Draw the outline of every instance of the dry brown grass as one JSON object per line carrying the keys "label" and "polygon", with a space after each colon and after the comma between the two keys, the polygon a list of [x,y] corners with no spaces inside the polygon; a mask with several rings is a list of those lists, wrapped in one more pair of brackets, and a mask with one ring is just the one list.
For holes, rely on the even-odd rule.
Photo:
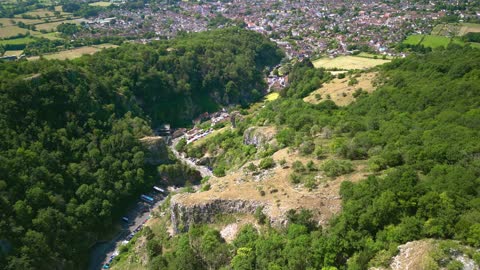
{"label": "dry brown grass", "polygon": [[[282,149],[273,154],[273,158],[277,163],[284,158],[287,162],[288,168],[282,168],[278,166],[268,171],[264,171],[262,177],[255,176],[244,172],[243,168],[231,173],[224,177],[219,178],[213,177],[210,180],[211,188],[209,191],[184,195],[181,196],[179,201],[187,205],[193,205],[218,199],[227,200],[242,200],[260,203],[266,205],[265,210],[272,220],[282,220],[288,210],[304,208],[312,210],[315,217],[322,224],[326,224],[330,218],[341,210],[341,199],[339,194],[340,184],[347,180],[356,182],[365,177],[366,169],[365,161],[358,161],[354,162],[355,171],[353,173],[332,179],[325,176],[319,171],[318,174],[320,185],[314,190],[310,191],[300,185],[294,185],[290,183],[289,177],[293,170],[290,165],[295,161],[299,160],[305,163],[312,159],[300,156],[296,152],[292,152],[287,149]],[[312,160],[318,165],[324,161]],[[260,193],[261,189],[266,193],[263,197]],[[257,160],[252,163],[257,165],[261,160]]]}
{"label": "dry brown grass", "polygon": [[[0,25],[1,23],[4,27],[9,26],[15,25],[13,22],[19,23],[17,22],[22,22],[28,25],[35,24],[43,22],[42,20],[32,19],[13,18],[0,18]],[[1,29],[0,31],[2,31]]]}
{"label": "dry brown grass", "polygon": [[[69,50],[63,51],[56,53],[46,55],[42,56],[47,59],[54,59],[61,60],[70,59],[74,59],[86,54],[93,54],[101,50],[97,48],[89,46],[85,46],[87,47],[82,47]],[[38,55],[33,57],[29,57],[28,60],[35,60],[39,59]]]}
{"label": "dry brown grass", "polygon": [[429,258],[429,254],[434,248],[434,243],[430,238],[425,240],[413,241],[400,246],[400,253],[394,257],[391,265],[390,266],[392,270],[400,270],[404,269],[419,270],[426,269],[428,268],[426,264],[432,258]]}
{"label": "dry brown grass", "polygon": [[[348,83],[350,79],[348,76],[343,79],[334,78],[331,82],[327,83],[320,88],[313,92],[308,96],[304,98],[305,102],[316,104],[327,99],[328,94],[331,100],[335,102],[339,106],[345,106],[351,103],[356,99],[352,96],[356,89],[362,88],[365,91],[370,93],[374,91],[374,87],[372,83],[377,73],[372,72],[368,73],[362,73],[360,77],[356,78],[358,83],[349,87]],[[320,100],[316,98],[317,93],[322,96]]]}
{"label": "dry brown grass", "polygon": [[318,59],[313,61],[313,65],[317,68],[324,67],[322,68],[330,69],[337,68],[349,70],[354,69],[366,69],[374,67],[391,61],[391,60],[376,59],[364,57],[356,56],[340,56],[333,58],[326,58],[328,57]]}
{"label": "dry brown grass", "polygon": [[6,26],[0,28],[0,38],[7,38],[15,36],[19,34],[26,34],[28,30],[17,26]]}
{"label": "dry brown grass", "polygon": [[[47,9],[38,9],[31,11],[21,14],[15,15],[16,18],[21,18],[23,14],[34,17],[38,16],[41,18],[46,18],[55,17],[54,12]],[[70,16],[73,14],[61,11],[61,9],[55,10],[58,11],[59,11],[61,16]]]}
{"label": "dry brown grass", "polygon": [[35,25],[37,31],[43,30],[50,31],[56,31],[57,26],[63,23],[68,23],[79,24],[79,22],[75,20],[63,20],[59,21],[53,22],[39,24]]}
{"label": "dry brown grass", "polygon": [[23,52],[23,50],[12,50],[8,51],[5,51],[4,56],[17,56],[17,57],[21,55]]}

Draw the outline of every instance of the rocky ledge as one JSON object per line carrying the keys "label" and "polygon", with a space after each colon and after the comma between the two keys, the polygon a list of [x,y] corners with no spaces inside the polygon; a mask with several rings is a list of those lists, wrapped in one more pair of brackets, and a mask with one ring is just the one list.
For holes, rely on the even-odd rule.
{"label": "rocky ledge", "polygon": [[233,214],[238,213],[253,214],[258,207],[264,206],[262,202],[243,200],[234,200],[214,199],[194,204],[187,204],[182,202],[182,199],[186,196],[183,194],[179,194],[172,197],[170,205],[171,215],[171,220],[173,227],[175,233],[186,232],[191,224],[202,223],[211,223],[217,214]]}

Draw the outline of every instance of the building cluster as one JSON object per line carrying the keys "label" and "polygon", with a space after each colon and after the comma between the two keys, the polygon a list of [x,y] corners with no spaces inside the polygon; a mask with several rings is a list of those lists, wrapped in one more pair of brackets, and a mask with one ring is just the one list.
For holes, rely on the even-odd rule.
{"label": "building cluster", "polygon": [[392,47],[411,33],[427,33],[432,29],[434,20],[444,16],[445,12],[435,6],[434,2],[422,4],[412,0],[394,1],[371,0],[367,1],[323,0],[316,1],[310,0],[281,1],[277,0],[234,0],[230,1],[180,1],[173,3],[169,1],[153,4],[146,4],[142,9],[130,9],[121,5],[100,15],[89,24],[94,30],[89,35],[112,33],[128,36],[142,35],[148,33],[154,38],[171,38],[182,32],[200,32],[216,26],[209,24],[220,15],[236,22],[242,22],[246,28],[262,33],[285,49],[287,56],[296,58],[311,57],[315,55],[324,54],[332,56],[352,53],[358,50],[387,54],[394,54]]}
{"label": "building cluster", "polygon": [[[197,126],[189,130],[185,130],[184,133],[187,144],[191,143],[199,139],[204,137],[213,132],[213,127],[218,124],[230,121],[231,120],[231,116],[225,109],[221,109],[223,110],[217,112],[211,113],[206,112],[200,115],[196,118],[192,122],[197,125]],[[198,127],[198,123],[199,124],[205,121],[210,121],[210,128],[206,129]]]}

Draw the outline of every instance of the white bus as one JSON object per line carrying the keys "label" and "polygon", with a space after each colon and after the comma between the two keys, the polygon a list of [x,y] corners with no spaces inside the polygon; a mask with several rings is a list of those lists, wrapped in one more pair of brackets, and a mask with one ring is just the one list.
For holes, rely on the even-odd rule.
{"label": "white bus", "polygon": [[156,186],[154,186],[153,189],[159,192],[164,193],[165,193],[164,189],[160,188]]}

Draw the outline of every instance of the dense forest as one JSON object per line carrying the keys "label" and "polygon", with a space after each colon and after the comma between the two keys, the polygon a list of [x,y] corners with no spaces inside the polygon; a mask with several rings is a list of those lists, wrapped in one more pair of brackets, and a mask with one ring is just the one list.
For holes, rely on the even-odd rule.
{"label": "dense forest", "polygon": [[138,139],[143,136],[152,134],[151,125],[166,122],[176,125],[189,121],[195,114],[224,105],[252,100],[259,97],[264,86],[262,72],[269,66],[277,63],[282,55],[275,45],[260,35],[235,28],[189,35],[175,40],[142,45],[130,44],[72,61],[52,61],[42,60],[30,62],[0,63],[0,169],[0,269],[85,269],[88,250],[101,236],[112,230],[112,226],[120,217],[129,202],[161,178],[159,173],[179,176],[183,166],[157,167],[144,163],[148,153]]}
{"label": "dense forest", "polygon": [[[341,188],[342,212],[331,220],[327,228],[318,228],[309,211],[289,212],[289,225],[286,229],[244,227],[232,243],[226,243],[216,230],[203,226],[194,226],[190,230],[169,240],[165,233],[144,232],[148,239],[147,250],[150,257],[149,269],[364,269],[375,266],[388,266],[391,257],[396,254],[398,245],[421,238],[450,239],[459,242],[446,242],[442,252],[426,263],[428,269],[462,269],[452,258],[460,244],[480,248],[480,158],[480,50],[468,48],[452,47],[395,60],[381,67],[380,75],[383,80],[377,90],[370,94],[362,93],[353,104],[339,109],[330,99],[313,106],[297,98],[303,96],[312,83],[316,85],[323,79],[322,71],[314,71],[309,63],[298,64],[294,69],[297,78],[284,93],[284,97],[270,103],[239,125],[236,131],[222,133],[208,140],[202,148],[192,147],[186,149],[187,153],[201,156],[202,151],[216,154],[215,161],[218,166],[268,155],[268,151],[257,153],[241,143],[245,127],[268,123],[278,127],[277,141],[281,144],[311,154],[316,148],[314,137],[321,133],[327,134],[331,141],[330,149],[322,149],[345,160],[367,160],[372,175],[357,183],[343,182]],[[479,264],[480,254],[471,248],[466,254]],[[304,80],[310,75],[318,73],[314,81]],[[263,222],[266,218],[259,212],[254,215]]]}
{"label": "dense forest", "polygon": [[194,35],[186,35],[168,42],[161,42],[153,43],[149,46],[142,46],[131,44],[126,44],[115,50],[108,50],[91,57],[84,57],[77,62],[102,78],[107,84],[111,86],[130,103],[139,104],[147,116],[151,118],[154,124],[169,122],[175,125],[186,124],[195,116],[206,111],[216,111],[220,105],[225,105],[239,103],[245,105],[261,97],[265,84],[262,76],[266,66],[272,66],[280,61],[283,54],[274,44],[260,35],[237,28],[223,30],[211,31]]}

